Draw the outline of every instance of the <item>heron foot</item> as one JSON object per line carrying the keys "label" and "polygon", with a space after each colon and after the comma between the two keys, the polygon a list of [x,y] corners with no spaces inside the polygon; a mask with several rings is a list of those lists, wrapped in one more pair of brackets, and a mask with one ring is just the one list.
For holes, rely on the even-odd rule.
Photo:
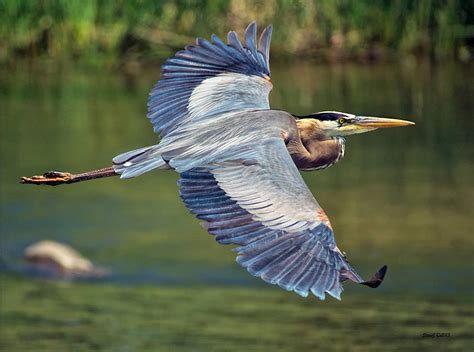
{"label": "heron foot", "polygon": [[41,176],[21,177],[20,183],[42,185],[40,184],[56,186],[57,185],[71,182],[73,178],[72,174],[67,172],[53,171],[48,171]]}

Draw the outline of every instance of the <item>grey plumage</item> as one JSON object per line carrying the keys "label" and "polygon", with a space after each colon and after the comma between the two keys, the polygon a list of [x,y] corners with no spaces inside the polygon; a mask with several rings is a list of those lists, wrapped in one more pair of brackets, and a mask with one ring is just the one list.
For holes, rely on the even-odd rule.
{"label": "grey plumage", "polygon": [[278,285],[287,290],[294,291],[303,296],[307,296],[310,291],[323,300],[326,292],[339,300],[342,289],[340,271],[354,271],[339,252],[333,250],[335,246],[334,237],[330,228],[314,219],[311,226],[292,231],[281,224],[269,227],[264,224],[261,217],[256,216],[248,211],[222,189],[216,179],[215,174],[220,167],[216,165],[216,169],[196,168],[182,173],[179,182],[181,196],[187,207],[199,218],[206,221],[202,224],[216,239],[220,244],[235,244],[241,246],[235,249],[238,253],[237,262],[246,268],[253,275],[260,277],[267,282]]}
{"label": "grey plumage", "polygon": [[[343,145],[334,150],[338,140],[319,135],[303,133],[302,122],[298,122],[292,114],[270,109],[267,97],[272,88],[270,81],[269,55],[272,26],[266,27],[257,44],[255,23],[250,23],[245,32],[245,42],[243,46],[235,32],[230,32],[226,44],[213,34],[211,42],[198,38],[196,44],[187,47],[165,62],[162,68],[161,79],[151,91],[148,106],[148,116],[161,140],[158,145],[142,148],[122,154],[114,158],[114,170],[124,178],[134,177],[156,168],[171,168],[180,173],[179,187],[181,197],[190,211],[203,221],[203,225],[219,243],[237,245],[237,262],[254,275],[302,296],[312,293],[323,300],[326,293],[339,299],[342,291],[342,281],[349,279],[358,283],[365,283],[348,263],[336,245],[331,225],[324,212],[307,187],[298,170],[319,168],[318,157],[322,168],[339,160],[343,153]],[[383,279],[384,270],[377,279]]]}

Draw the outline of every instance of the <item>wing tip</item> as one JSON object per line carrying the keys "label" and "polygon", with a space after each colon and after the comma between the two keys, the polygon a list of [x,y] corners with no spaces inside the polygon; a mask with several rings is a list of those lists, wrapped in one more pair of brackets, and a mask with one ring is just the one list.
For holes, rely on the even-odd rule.
{"label": "wing tip", "polygon": [[264,56],[267,68],[269,71],[270,63],[269,65],[270,57],[270,46],[273,29],[273,25],[271,24],[270,24],[263,30],[260,36],[258,45],[258,49],[263,55]]}
{"label": "wing tip", "polygon": [[245,32],[252,31],[256,31],[257,27],[257,25],[256,20],[254,20],[250,22],[247,26],[245,30]]}
{"label": "wing tip", "polygon": [[[269,41],[271,38],[271,37],[273,30],[273,26],[274,25],[270,24],[266,27],[265,27],[261,34],[261,38],[262,37]],[[268,39],[265,38],[268,37]]]}
{"label": "wing tip", "polygon": [[376,288],[380,286],[380,285],[383,281],[386,274],[388,268],[387,265],[384,265],[376,272],[372,278],[366,281],[359,283],[361,284],[372,288]]}

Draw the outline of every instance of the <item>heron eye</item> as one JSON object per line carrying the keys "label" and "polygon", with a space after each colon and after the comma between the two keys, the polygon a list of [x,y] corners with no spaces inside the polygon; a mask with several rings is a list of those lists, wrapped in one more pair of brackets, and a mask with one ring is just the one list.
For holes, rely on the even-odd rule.
{"label": "heron eye", "polygon": [[346,119],[341,117],[341,118],[338,119],[339,126],[340,125],[342,125],[346,123]]}

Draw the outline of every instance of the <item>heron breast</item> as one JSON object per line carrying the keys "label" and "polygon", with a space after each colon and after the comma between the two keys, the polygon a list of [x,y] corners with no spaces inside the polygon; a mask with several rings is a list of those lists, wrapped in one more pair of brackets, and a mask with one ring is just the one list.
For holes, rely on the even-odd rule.
{"label": "heron breast", "polygon": [[338,137],[336,138],[322,141],[318,140],[307,141],[303,144],[309,153],[309,156],[305,155],[302,153],[290,153],[296,165],[300,170],[309,171],[325,169],[335,164],[344,156],[345,150],[345,140]]}

